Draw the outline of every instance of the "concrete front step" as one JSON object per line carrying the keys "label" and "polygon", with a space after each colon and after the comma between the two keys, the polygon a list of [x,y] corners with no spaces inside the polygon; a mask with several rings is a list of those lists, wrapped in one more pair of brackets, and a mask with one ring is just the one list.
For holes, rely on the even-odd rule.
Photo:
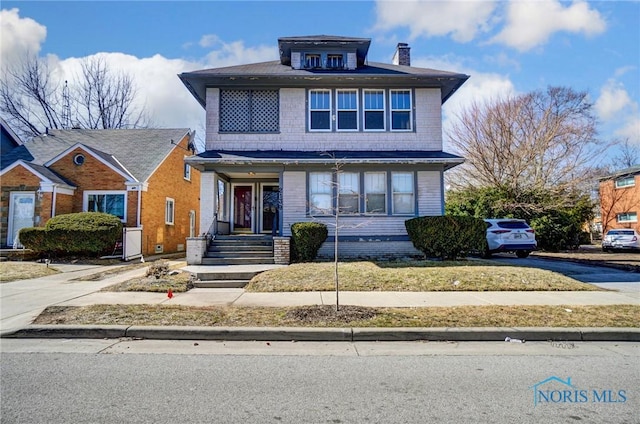
{"label": "concrete front step", "polygon": [[198,280],[194,282],[194,287],[199,288],[244,288],[248,284],[250,280]]}
{"label": "concrete front step", "polygon": [[234,265],[265,264],[274,264],[274,260],[272,256],[268,257],[245,257],[247,258],[239,257],[234,257],[216,258],[206,257],[202,258],[202,265]]}
{"label": "concrete front step", "polygon": [[208,251],[205,256],[205,258],[231,258],[229,257],[238,258],[273,258],[273,252],[259,252],[249,251],[251,252],[234,251],[214,252]]}

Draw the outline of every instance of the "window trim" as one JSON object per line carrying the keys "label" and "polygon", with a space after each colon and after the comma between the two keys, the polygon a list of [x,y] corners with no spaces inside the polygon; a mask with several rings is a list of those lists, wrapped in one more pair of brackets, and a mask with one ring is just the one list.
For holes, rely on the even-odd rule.
{"label": "window trim", "polygon": [[[616,214],[616,221],[619,223],[634,223],[638,222],[637,216],[637,212],[624,212]],[[630,219],[621,219],[622,216],[626,216]]]}
{"label": "window trim", "polygon": [[[123,218],[120,218],[121,222],[126,223],[127,221],[127,202],[127,190],[85,190],[83,193],[83,211],[89,212],[88,208],[89,204],[89,196],[96,195],[122,195],[124,208],[123,209]],[[108,211],[104,213],[109,213]],[[110,214],[116,216],[118,215]]]}
{"label": "window trim", "polygon": [[[363,184],[364,210],[364,215],[375,216],[389,216],[388,199],[388,193],[389,189],[388,184],[388,171],[368,171],[362,173],[364,181]],[[367,209],[367,202],[368,198],[367,195],[371,193],[367,191],[366,178],[366,174],[383,174],[384,188],[384,192],[372,192],[372,194],[384,194],[384,211],[380,212],[369,212]]]}
{"label": "window trim", "polygon": [[[336,115],[335,125],[336,131],[343,132],[358,132],[360,129],[359,119],[360,113],[360,104],[359,100],[358,89],[335,89],[335,117]],[[355,109],[340,109],[339,94],[341,93],[349,93],[354,94],[355,102],[356,102]],[[340,128],[340,112],[350,112],[355,113],[355,120],[356,128]]]}
{"label": "window trim", "polygon": [[183,172],[183,176],[184,180],[189,181],[191,181],[191,168],[190,164],[186,163],[184,163]]}
{"label": "window trim", "polygon": [[[333,129],[333,118],[332,114],[333,108],[332,89],[310,89],[308,92],[308,132],[331,132]],[[313,93],[321,93],[319,92],[328,93],[328,97],[329,101],[328,109],[313,109],[311,99]],[[328,128],[312,128],[312,112],[328,112],[329,116],[328,122],[329,122]]]}
{"label": "window trim", "polygon": [[175,199],[167,197],[165,199],[165,225],[175,225]]}
{"label": "window trim", "polygon": [[[391,171],[391,182],[390,186],[391,198],[391,214],[397,216],[415,216],[416,207],[415,203],[416,199],[416,195],[415,172],[411,171]],[[394,174],[407,174],[411,176],[411,191],[403,192],[398,192],[394,191],[393,182],[393,178]],[[401,194],[405,195],[410,194],[412,198],[412,212],[395,212],[395,200],[394,198],[396,194]]]}
{"label": "window trim", "polygon": [[[387,103],[384,89],[362,89],[362,113],[363,121],[362,126],[364,132],[385,132],[387,129],[386,125],[387,119],[387,111],[386,107]],[[368,112],[382,112],[382,128],[368,129],[366,126],[366,117]],[[382,93],[382,109],[367,109],[366,104],[365,98],[367,93],[375,93]]]}
{"label": "window trim", "polygon": [[[390,131],[395,132],[413,132],[413,104],[414,102],[413,97],[413,93],[411,89],[389,89],[389,101]],[[409,95],[409,100],[410,102],[409,109],[394,109],[392,100],[393,94],[400,92],[407,92]],[[409,128],[403,128],[393,129],[393,116],[394,112],[409,112]]]}
{"label": "window trim", "polygon": [[[635,176],[625,176],[627,177],[622,177],[615,180],[614,183],[616,189],[621,189],[633,187],[635,186]],[[629,182],[629,184],[618,184],[622,182]]]}

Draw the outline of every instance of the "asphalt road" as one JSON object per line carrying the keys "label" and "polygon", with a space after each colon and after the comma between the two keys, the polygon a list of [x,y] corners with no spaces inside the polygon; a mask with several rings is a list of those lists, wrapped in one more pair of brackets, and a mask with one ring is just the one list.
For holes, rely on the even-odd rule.
{"label": "asphalt road", "polygon": [[606,289],[640,293],[640,273],[599,266],[590,265],[567,261],[542,259],[537,257],[532,256],[522,259],[518,258],[514,255],[504,254],[493,255],[492,260],[509,265],[533,267],[557,272],[582,282],[593,284]]}
{"label": "asphalt road", "polygon": [[1,395],[2,423],[398,423],[593,423],[637,423],[640,415],[640,371],[638,363],[640,344],[634,343],[415,343],[345,343],[183,342],[95,340],[2,340]]}

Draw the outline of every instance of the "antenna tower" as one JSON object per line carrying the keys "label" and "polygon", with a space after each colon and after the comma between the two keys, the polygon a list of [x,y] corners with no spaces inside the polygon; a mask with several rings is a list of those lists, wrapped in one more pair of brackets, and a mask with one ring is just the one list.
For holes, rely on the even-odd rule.
{"label": "antenna tower", "polygon": [[70,105],[69,90],[68,85],[65,79],[65,84],[63,88],[62,99],[63,99],[62,120],[62,125],[64,129],[70,129],[71,125],[70,122]]}

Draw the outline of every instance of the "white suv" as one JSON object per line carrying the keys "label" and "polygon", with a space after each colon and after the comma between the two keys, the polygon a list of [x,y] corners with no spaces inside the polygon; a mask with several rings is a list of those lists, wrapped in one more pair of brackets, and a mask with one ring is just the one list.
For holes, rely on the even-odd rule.
{"label": "white suv", "polygon": [[488,245],[487,250],[483,252],[485,257],[490,257],[492,253],[503,252],[514,252],[520,258],[526,258],[531,252],[537,248],[537,243],[535,237],[535,231],[529,226],[525,220],[505,218],[506,219],[485,219],[487,226],[486,236]]}

